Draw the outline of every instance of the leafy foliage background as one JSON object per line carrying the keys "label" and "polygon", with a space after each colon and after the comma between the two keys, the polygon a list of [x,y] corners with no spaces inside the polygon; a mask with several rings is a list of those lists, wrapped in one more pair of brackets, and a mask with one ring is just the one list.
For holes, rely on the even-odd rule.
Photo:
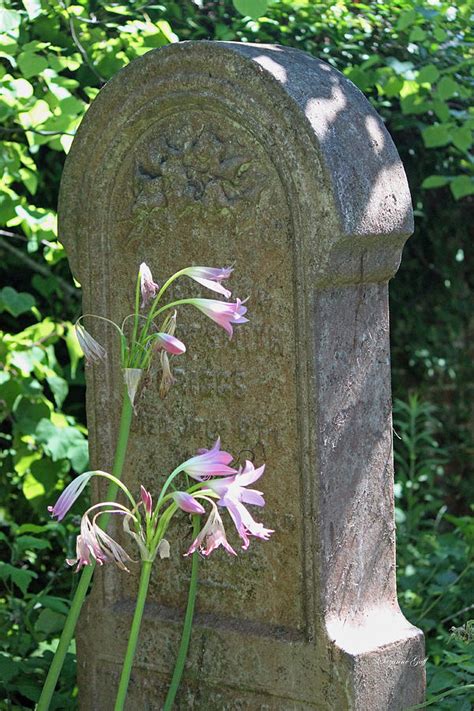
{"label": "leafy foliage background", "polygon": [[[471,709],[474,670],[472,612],[474,523],[469,507],[469,459],[472,454],[472,272],[467,261],[474,190],[473,133],[473,4],[438,0],[373,2],[283,0],[268,3],[263,0],[161,2],[82,0],[73,3],[54,0],[6,0],[0,10],[0,329],[0,644],[1,710],[33,708],[65,615],[75,579],[62,561],[74,548],[77,517],[60,524],[49,521],[46,508],[71,477],[87,468],[83,365],[71,324],[80,313],[80,290],[74,285],[56,229],[56,201],[64,159],[79,123],[101,86],[124,65],[150,50],[178,40],[214,39],[291,45],[328,61],[357,84],[384,118],[405,164],[412,192],[417,230],[407,245],[399,274],[391,285],[392,344],[395,432],[400,602],[408,618],[427,633],[429,698],[436,709]],[[53,708],[73,708],[76,699],[73,648]]]}

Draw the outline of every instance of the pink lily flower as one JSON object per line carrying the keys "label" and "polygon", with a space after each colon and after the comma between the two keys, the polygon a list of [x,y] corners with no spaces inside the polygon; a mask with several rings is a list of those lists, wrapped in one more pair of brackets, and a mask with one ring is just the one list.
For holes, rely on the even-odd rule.
{"label": "pink lily flower", "polygon": [[77,323],[75,327],[76,336],[80,346],[88,363],[95,363],[106,360],[107,355],[106,350],[101,346],[81,324]]}
{"label": "pink lily flower", "polygon": [[187,275],[191,278],[205,287],[211,290],[221,294],[228,298],[231,296],[231,292],[221,285],[221,281],[229,278],[233,270],[233,267],[221,268],[215,268],[194,266],[182,270],[182,273]]}
{"label": "pink lily flower", "polygon": [[206,480],[210,476],[221,476],[230,474],[234,474],[237,470],[227,465],[234,459],[231,454],[220,449],[220,438],[218,438],[213,446],[210,450],[199,450],[199,454],[186,461],[180,466],[180,470],[185,472],[192,477],[200,481]]}
{"label": "pink lily flower", "polygon": [[204,507],[190,494],[186,492],[174,492],[172,496],[176,504],[184,511],[188,513],[201,515],[205,513]]}
{"label": "pink lily flower", "polygon": [[222,520],[215,504],[211,500],[212,510],[206,523],[194,541],[185,555],[188,556],[199,549],[203,556],[208,556],[214,550],[221,545],[232,555],[237,555],[226,539],[225,531]]}
{"label": "pink lily flower", "polygon": [[159,285],[153,281],[152,273],[148,266],[143,262],[140,266],[139,270],[140,282],[140,287],[142,299],[141,306],[142,309],[146,307],[159,291]]}
{"label": "pink lily flower", "polygon": [[[115,562],[119,568],[129,572],[125,564],[132,560],[121,546],[104,531],[100,528],[96,522],[97,518],[106,511],[100,511],[90,520],[88,515],[90,511],[100,506],[118,506],[118,504],[111,502],[106,502],[93,506],[84,514],[81,520],[81,532],[76,541],[76,558],[72,559],[67,559],[66,562],[71,566],[77,563],[76,572],[86,565],[91,564],[91,557],[100,565],[109,562]],[[123,507],[116,509],[108,510],[109,513],[113,513],[126,514],[130,512]]]}
{"label": "pink lily flower", "polygon": [[64,490],[54,506],[48,506],[48,510],[53,518],[56,517],[58,521],[61,521],[73,505],[80,495],[95,472],[85,472],[74,479],[70,483]]}
{"label": "pink lily flower", "polygon": [[188,301],[219,325],[224,328],[231,338],[233,334],[233,329],[232,324],[241,324],[249,321],[243,315],[248,311],[239,298],[235,302],[225,302],[216,300],[200,298],[195,298]]}
{"label": "pink lily flower", "polygon": [[245,503],[258,506],[264,506],[265,502],[261,491],[244,488],[261,477],[265,468],[264,464],[256,470],[251,462],[247,461],[244,468],[240,468],[236,475],[218,480],[211,480],[206,483],[206,487],[212,490],[219,495],[218,505],[227,508],[233,520],[239,535],[243,541],[242,549],[246,550],[249,545],[249,536],[253,536],[267,541],[274,530],[265,528],[263,524],[256,522],[243,504]]}

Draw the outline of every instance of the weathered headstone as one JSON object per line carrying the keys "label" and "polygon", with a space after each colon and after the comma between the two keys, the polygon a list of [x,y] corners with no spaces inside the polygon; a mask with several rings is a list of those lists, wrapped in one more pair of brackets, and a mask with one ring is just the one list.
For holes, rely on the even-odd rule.
{"label": "weathered headstone", "polygon": [[[137,407],[125,477],[135,489],[140,481],[152,490],[175,465],[220,435],[227,450],[268,464],[263,482],[267,503],[262,519],[276,532],[269,543],[256,542],[236,559],[219,552],[201,564],[198,604],[189,659],[177,707],[181,709],[296,709],[382,711],[401,710],[424,699],[423,635],[406,621],[398,609],[395,586],[392,449],[387,281],[397,270],[403,245],[413,228],[410,197],[401,161],[383,123],[357,88],[331,67],[296,50],[266,45],[199,42],[177,44],[149,53],[126,67],[101,91],[84,120],[66,163],[60,201],[60,230],[74,273],[83,286],[84,310],[117,320],[132,309],[134,280],[140,261],[147,261],[158,280],[191,263],[214,266],[235,263],[234,296],[249,297],[250,325],[238,329],[231,344],[219,328],[189,310],[180,312],[178,334],[187,341],[188,353],[181,358],[178,382],[163,402],[158,399],[159,378],[152,370]],[[157,565],[129,695],[128,709],[160,709],[176,656],[190,570],[189,560],[181,558],[191,533],[181,528],[172,533],[172,558]],[[99,572],[91,601],[83,615],[78,644],[81,708],[111,710],[129,628],[137,577],[110,567]],[[121,378],[115,334],[89,323],[111,354],[107,364],[88,371],[88,417],[93,465],[111,467],[120,406]]]}

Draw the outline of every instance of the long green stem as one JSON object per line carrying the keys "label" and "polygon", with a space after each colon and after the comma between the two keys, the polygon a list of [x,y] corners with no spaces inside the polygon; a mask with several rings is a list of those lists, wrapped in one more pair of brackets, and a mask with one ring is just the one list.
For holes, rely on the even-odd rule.
{"label": "long green stem", "polygon": [[[180,645],[176,662],[172,678],[166,699],[163,707],[163,711],[171,711],[180,683],[183,672],[191,635],[198,580],[199,553],[195,552],[192,556],[192,565],[190,585],[189,589],[187,606]],[[200,517],[197,515],[193,517],[193,539],[197,538],[200,528]]]}
{"label": "long green stem", "polygon": [[[46,678],[36,711],[48,711],[61,670],[74,633],[76,625],[94,570],[95,565],[89,565],[84,567],[77,587],[72,602],[60,640]],[[122,411],[120,421],[118,439],[112,472],[117,478],[121,478],[127,448],[132,416],[132,407],[128,395],[125,389],[123,400]],[[118,485],[111,481],[107,491],[107,500],[113,500],[117,496]],[[102,519],[101,524],[102,528],[106,528],[111,514],[105,514]]]}
{"label": "long green stem", "polygon": [[93,574],[93,566],[86,566],[83,571],[79,580],[63,630],[61,634],[60,640],[47,675],[37,707],[37,711],[48,711],[54,691],[69,647],[82,606],[85,597]]}
{"label": "long green stem", "polygon": [[148,589],[152,566],[152,561],[143,561],[142,566],[136,605],[126,652],[114,708],[114,711],[122,711],[124,707],[138,638]]}

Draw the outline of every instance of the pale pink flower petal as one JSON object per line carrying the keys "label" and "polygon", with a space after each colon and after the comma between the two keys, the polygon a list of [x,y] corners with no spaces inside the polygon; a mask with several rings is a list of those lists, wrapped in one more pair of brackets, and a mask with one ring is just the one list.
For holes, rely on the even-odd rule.
{"label": "pale pink flower petal", "polygon": [[221,268],[216,268],[195,266],[184,269],[183,273],[187,274],[190,278],[212,290],[224,294],[228,299],[231,294],[231,292],[224,288],[221,284],[222,281],[229,278],[233,270],[233,267]]}
{"label": "pale pink flower petal", "polygon": [[227,331],[231,338],[233,334],[233,329],[232,324],[242,324],[249,320],[243,316],[248,311],[239,298],[234,302],[228,302],[199,298],[189,300],[189,302]]}
{"label": "pale pink flower petal", "polygon": [[248,549],[249,535],[266,540],[275,531],[265,528],[263,524],[255,521],[242,502],[259,506],[264,506],[265,502],[260,491],[243,488],[248,484],[253,483],[263,474],[265,465],[255,469],[252,463],[247,461],[245,467],[234,476],[228,477],[218,480],[211,480],[206,483],[206,487],[212,490],[219,495],[218,505],[227,508],[234,522],[238,533],[243,541],[243,549]]}
{"label": "pale pink flower petal", "polygon": [[249,504],[258,506],[263,507],[265,503],[262,493],[258,491],[250,489],[244,489],[241,493],[241,501]]}
{"label": "pale pink flower petal", "polygon": [[233,457],[230,453],[220,450],[220,438],[218,438],[211,450],[200,450],[201,453],[191,458],[182,464],[180,468],[192,477],[200,481],[210,476],[223,476],[236,473],[236,469],[229,467],[228,464],[232,461]]}
{"label": "pale pink flower petal", "polygon": [[195,514],[204,514],[205,510],[203,506],[191,495],[186,492],[174,492],[172,496],[178,506],[184,511],[188,513]]}
{"label": "pale pink flower petal", "polygon": [[[118,543],[95,523],[96,519],[100,514],[100,513],[93,518],[93,526],[96,537],[97,540],[101,549],[107,557],[109,561],[114,561],[119,568],[128,572],[129,572],[125,564],[127,562],[133,562],[129,555],[126,552]],[[115,511],[114,513],[122,513],[124,512]]]}
{"label": "pale pink flower petal", "polygon": [[185,555],[188,556],[198,550],[206,557],[214,550],[221,545],[232,555],[237,554],[227,541],[222,520],[217,510],[217,507],[212,502],[212,510],[206,523],[201,531],[190,547],[188,551]]}
{"label": "pale pink flower petal", "polygon": [[228,298],[231,296],[231,292],[221,285],[221,281],[230,277],[233,270],[231,267],[223,268],[198,267],[197,266],[188,268],[182,271],[191,278],[202,285],[211,290],[221,294]]}
{"label": "pale pink flower petal", "polygon": [[244,542],[243,549],[247,549],[249,544],[249,535],[255,537],[265,540],[269,540],[270,535],[275,531],[265,528],[263,524],[255,521],[248,510],[236,499],[226,497],[218,502],[222,506],[227,508],[234,521],[238,533]]}
{"label": "pale pink flower petal", "polygon": [[247,460],[246,463],[241,472],[238,473],[238,482],[240,486],[246,486],[249,484],[253,483],[263,475],[265,468],[265,464],[261,465],[259,468],[255,469],[252,463]]}

